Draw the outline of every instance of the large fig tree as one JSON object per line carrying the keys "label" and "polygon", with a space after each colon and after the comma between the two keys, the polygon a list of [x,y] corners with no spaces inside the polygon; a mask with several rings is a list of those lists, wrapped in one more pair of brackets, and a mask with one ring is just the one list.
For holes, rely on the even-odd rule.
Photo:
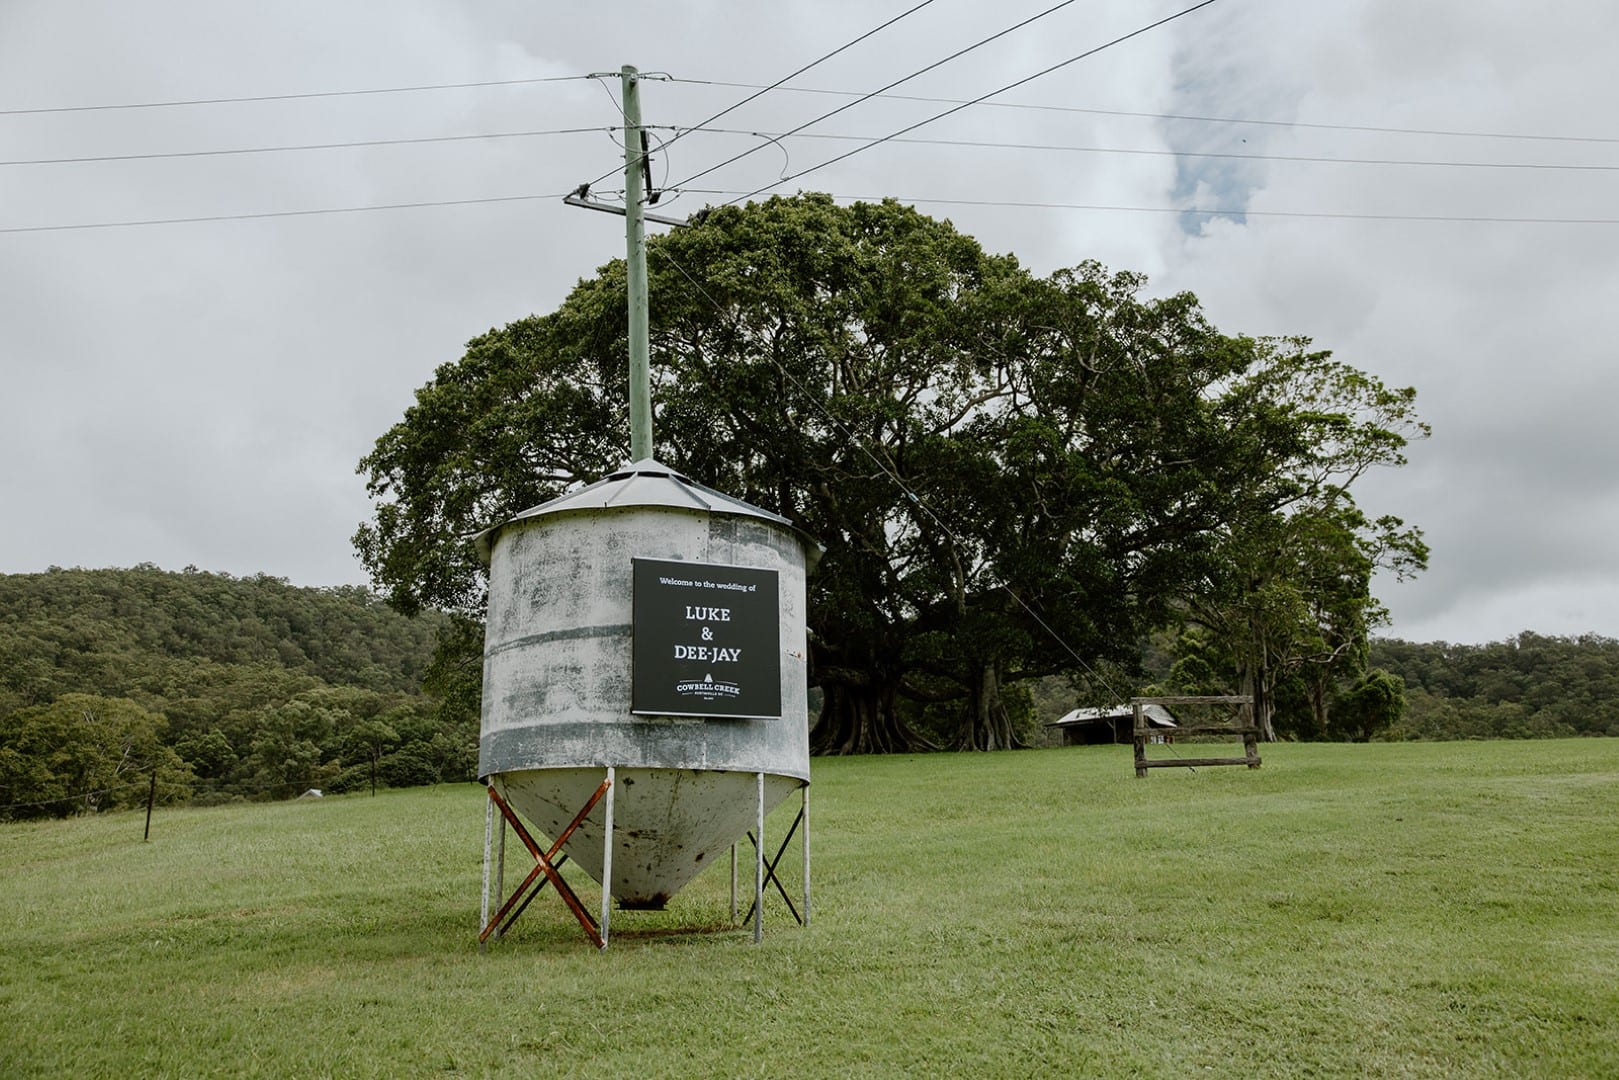
{"label": "large fig tree", "polygon": [[[1086,264],[1041,279],[940,222],[893,202],[842,207],[814,194],[707,212],[699,223],[649,242],[655,456],[697,479],[792,519],[826,546],[810,593],[811,677],[823,695],[812,744],[823,753],[909,750],[921,741],[904,723],[901,700],[943,703],[960,717],[950,743],[983,750],[1016,744],[1001,691],[1019,679],[1134,658],[1143,632],[1167,620],[1197,582],[1211,580],[1233,492],[1255,463],[1217,403],[1268,359],[1259,343],[1216,333],[1189,296],[1143,300],[1141,278]],[[443,366],[361,464],[376,510],[354,540],[373,576],[398,607],[441,606],[475,622],[485,601],[485,577],[465,538],[523,508],[607,473],[627,458],[625,282],[622,262],[582,281],[554,313],[525,318],[473,340],[461,360]],[[470,653],[477,635],[455,638]]]}

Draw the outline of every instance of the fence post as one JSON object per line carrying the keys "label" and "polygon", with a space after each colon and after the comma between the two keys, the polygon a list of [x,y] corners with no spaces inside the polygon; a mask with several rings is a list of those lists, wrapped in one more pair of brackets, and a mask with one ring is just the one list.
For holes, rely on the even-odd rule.
{"label": "fence post", "polygon": [[157,780],[157,767],[154,766],[152,771],[146,810],[145,829],[143,836],[143,842],[149,842],[151,821],[155,800],[155,795]]}

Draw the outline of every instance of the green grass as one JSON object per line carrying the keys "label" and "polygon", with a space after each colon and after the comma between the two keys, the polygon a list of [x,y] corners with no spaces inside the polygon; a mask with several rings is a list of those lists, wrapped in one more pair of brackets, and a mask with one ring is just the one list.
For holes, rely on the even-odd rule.
{"label": "green grass", "polygon": [[[614,913],[612,948],[595,953],[548,889],[504,941],[481,954],[476,944],[483,818],[481,788],[464,786],[287,804],[159,812],[145,845],[140,814],[0,827],[0,1076],[939,1076],[1619,1076],[1619,741],[1266,746],[1264,769],[1161,770],[1136,781],[1126,747],[814,762],[814,925],[796,928],[778,900],[768,906],[764,945],[729,927],[726,870],[700,877],[662,913]],[[576,877],[588,904],[600,894]]]}

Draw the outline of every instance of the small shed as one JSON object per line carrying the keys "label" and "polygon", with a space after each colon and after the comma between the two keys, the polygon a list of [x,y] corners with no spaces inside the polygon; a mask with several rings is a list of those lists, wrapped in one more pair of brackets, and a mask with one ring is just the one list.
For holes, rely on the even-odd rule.
{"label": "small shed", "polygon": [[[1045,726],[1061,733],[1061,745],[1129,744],[1133,741],[1134,718],[1132,704],[1122,704],[1108,707],[1077,708]],[[1178,725],[1173,715],[1163,705],[1150,704],[1142,706],[1148,727],[1152,732],[1148,741],[1159,743],[1172,742],[1172,732]]]}

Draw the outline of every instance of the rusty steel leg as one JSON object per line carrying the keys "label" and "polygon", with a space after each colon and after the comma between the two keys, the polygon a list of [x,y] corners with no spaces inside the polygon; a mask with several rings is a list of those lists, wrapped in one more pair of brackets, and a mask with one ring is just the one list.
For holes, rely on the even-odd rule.
{"label": "rusty steel leg", "polygon": [[546,874],[547,868],[543,864],[537,863],[533,871],[529,873],[514,892],[503,903],[479,935],[480,944],[485,943],[492,935],[498,940],[510,926],[511,922],[522,909],[519,905],[535,880]]}
{"label": "rusty steel leg", "polygon": [[[541,875],[555,886],[558,893],[594,942],[601,947],[594,919],[584,908],[571,888],[560,875],[559,868],[563,860],[552,861],[555,855],[599,799],[604,789],[600,788],[554,843],[550,851],[543,853],[504,799],[496,801],[510,824],[536,860],[536,866],[514,892],[484,932],[485,937],[492,932],[502,937],[532,898],[532,893],[518,907],[518,902]],[[535,891],[544,886],[542,881]]]}

